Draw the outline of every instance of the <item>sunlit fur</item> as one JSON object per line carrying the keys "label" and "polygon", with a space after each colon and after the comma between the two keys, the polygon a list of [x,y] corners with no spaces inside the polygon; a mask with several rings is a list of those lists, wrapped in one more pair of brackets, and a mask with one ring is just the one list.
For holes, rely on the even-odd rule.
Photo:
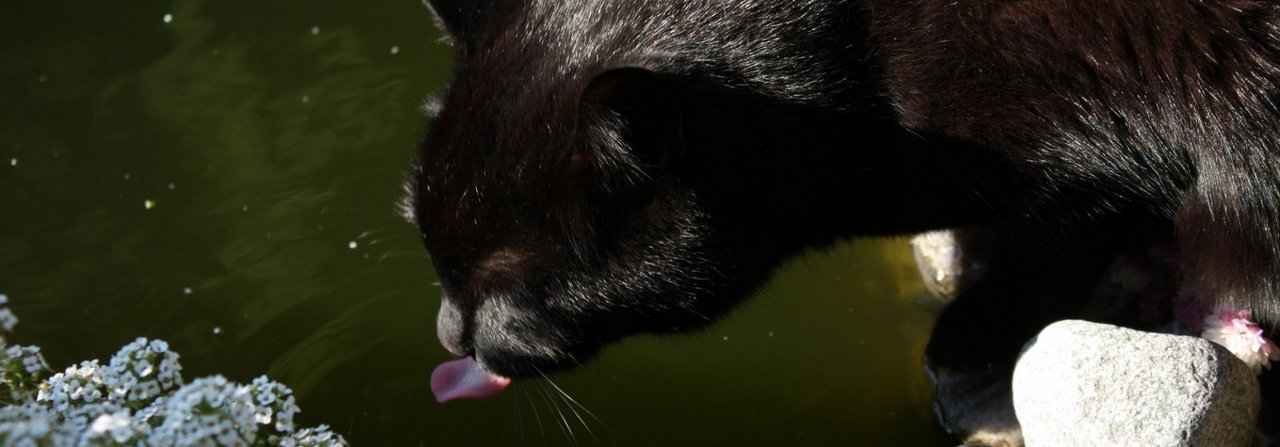
{"label": "sunlit fur", "polygon": [[962,225],[980,225],[999,235],[986,281],[971,288],[941,319],[928,355],[933,362],[1006,370],[1020,344],[1050,320],[1078,315],[1076,295],[1086,294],[1122,245],[1152,237],[1175,245],[1181,270],[1223,303],[1246,310],[1274,329],[1280,292],[1280,108],[1276,102],[1280,72],[1280,22],[1275,1],[1064,1],[600,0],[512,1],[432,0],[457,52],[454,79],[422,145],[411,188],[416,218],[447,294],[439,323],[441,341],[458,355],[474,354],[488,369],[515,376],[578,364],[606,343],[632,333],[700,327],[746,297],[786,257],[845,237],[904,233]]}

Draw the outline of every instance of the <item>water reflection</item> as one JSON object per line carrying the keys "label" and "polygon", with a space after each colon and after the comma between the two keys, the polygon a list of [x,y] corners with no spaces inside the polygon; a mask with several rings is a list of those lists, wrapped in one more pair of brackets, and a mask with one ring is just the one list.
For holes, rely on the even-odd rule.
{"label": "water reflection", "polygon": [[54,366],[109,354],[138,335],[168,339],[181,355],[188,378],[219,372],[242,382],[264,372],[294,388],[302,404],[301,424],[330,423],[358,445],[512,444],[564,445],[570,437],[585,445],[716,445],[776,443],[933,445],[941,442],[929,416],[919,356],[932,313],[910,299],[919,290],[901,243],[860,243],[807,257],[786,268],[759,298],[708,332],[689,337],[638,338],[606,351],[600,360],[579,371],[551,378],[578,403],[568,401],[548,382],[522,382],[498,399],[437,406],[426,385],[431,367],[448,356],[434,341],[435,278],[413,229],[399,219],[394,208],[400,176],[421,133],[420,101],[445,86],[449,51],[437,42],[427,11],[418,3],[368,5],[195,0],[172,4],[113,5],[87,1],[15,3],[0,24],[12,38],[0,39],[0,96],[9,100],[0,113],[0,287],[22,319],[16,341],[42,345]]}

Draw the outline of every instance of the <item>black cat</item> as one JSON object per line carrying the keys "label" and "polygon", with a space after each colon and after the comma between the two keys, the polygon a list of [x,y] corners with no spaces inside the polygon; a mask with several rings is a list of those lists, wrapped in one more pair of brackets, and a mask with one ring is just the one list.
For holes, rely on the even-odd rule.
{"label": "black cat", "polygon": [[414,216],[437,269],[445,295],[438,321],[439,339],[453,354],[475,360],[472,370],[512,379],[583,363],[606,343],[637,332],[677,331],[703,326],[748,296],[784,258],[852,236],[898,234],[974,225],[993,235],[986,272],[942,314],[926,354],[935,372],[965,381],[940,381],[952,393],[981,383],[1004,388],[1020,345],[1051,320],[1081,316],[1085,298],[1121,249],[1136,240],[1163,239],[1177,250],[1178,270],[1214,304],[1249,310],[1272,330],[1280,317],[1280,31],[1280,1],[1067,1],[769,0],[429,0],[456,49],[455,78],[430,126],[408,186]]}

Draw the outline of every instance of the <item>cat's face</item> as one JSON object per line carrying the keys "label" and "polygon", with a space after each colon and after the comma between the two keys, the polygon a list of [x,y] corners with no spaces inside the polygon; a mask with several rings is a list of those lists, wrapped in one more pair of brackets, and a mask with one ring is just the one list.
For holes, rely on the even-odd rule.
{"label": "cat's face", "polygon": [[409,184],[413,213],[440,279],[442,302],[437,321],[439,341],[457,356],[473,356],[486,369],[508,377],[526,376],[582,363],[606,343],[635,332],[675,330],[703,325],[731,300],[723,295],[728,282],[718,261],[722,257],[707,206],[665,166],[648,159],[632,141],[631,126],[612,113],[584,109],[578,98],[536,120],[521,119],[507,107],[485,107],[473,96],[484,79],[463,80],[463,71],[439,113],[433,118]]}
{"label": "cat's face", "polygon": [[[606,343],[639,332],[667,332],[701,327],[749,295],[781,260],[806,247],[834,240],[840,221],[829,214],[851,209],[837,195],[812,193],[838,188],[833,180],[813,173],[835,166],[867,166],[843,145],[863,133],[832,118],[791,107],[780,113],[759,113],[771,105],[769,98],[752,97],[707,75],[692,76],[679,70],[687,64],[658,60],[663,55],[629,58],[625,50],[596,49],[602,56],[584,55],[579,40],[558,41],[535,20],[539,15],[502,2],[432,0],[457,48],[453,83],[430,123],[408,186],[410,208],[440,278],[443,298],[437,322],[440,341],[456,356],[473,356],[484,369],[509,377],[527,376],[584,362]],[[797,148],[826,158],[803,158]]]}

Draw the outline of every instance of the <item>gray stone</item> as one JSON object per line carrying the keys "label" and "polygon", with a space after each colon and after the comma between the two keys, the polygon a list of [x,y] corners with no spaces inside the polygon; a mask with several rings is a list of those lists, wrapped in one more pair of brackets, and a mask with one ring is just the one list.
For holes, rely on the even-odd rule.
{"label": "gray stone", "polygon": [[1015,411],[1027,446],[1203,446],[1226,447],[1251,445],[1261,398],[1257,379],[1247,366],[1223,348],[1198,337],[1150,333],[1083,321],[1060,321],[1049,326],[1027,344],[1017,364],[1012,385]]}

